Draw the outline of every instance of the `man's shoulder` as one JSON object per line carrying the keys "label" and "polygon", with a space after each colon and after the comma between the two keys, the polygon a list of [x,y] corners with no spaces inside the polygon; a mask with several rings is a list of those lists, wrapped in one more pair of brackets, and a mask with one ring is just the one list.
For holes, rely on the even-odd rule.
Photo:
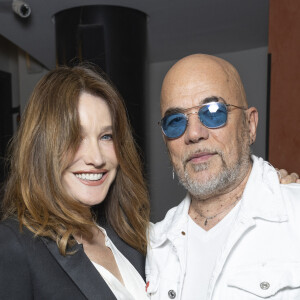
{"label": "man's shoulder", "polygon": [[154,223],[150,223],[150,234],[153,234],[160,231],[164,231],[164,227],[165,229],[170,223],[173,218],[175,213],[177,209],[180,204],[179,205],[172,208],[168,210],[164,218],[160,221]]}
{"label": "man's shoulder", "polygon": [[164,218],[160,221],[153,224],[153,226],[158,227],[162,226],[164,224],[168,223],[175,218],[177,218],[183,214],[187,214],[189,206],[190,206],[190,197],[188,194],[178,205],[173,207],[168,210]]}
{"label": "man's shoulder", "polygon": [[188,214],[188,209],[190,205],[190,200],[189,196],[187,196],[178,204],[180,205],[175,206],[170,209],[169,209],[164,218],[164,219],[156,223],[151,223],[150,230],[150,240],[156,240],[158,236],[160,236],[166,233],[174,227],[177,223],[182,221],[182,219],[185,219]]}
{"label": "man's shoulder", "polygon": [[281,193],[284,200],[287,204],[291,204],[294,208],[295,209],[300,210],[300,184],[294,183],[290,183],[292,184],[280,184]]}
{"label": "man's shoulder", "polygon": [[284,191],[282,192],[288,193],[292,196],[298,196],[299,198],[300,188],[300,184],[298,183],[291,183],[287,184],[280,184],[281,188]]}
{"label": "man's shoulder", "polygon": [[[300,185],[295,183],[291,183],[293,184],[279,184],[280,193],[279,198],[281,201],[282,205],[281,210],[279,208],[279,213],[281,213],[287,217],[288,223],[291,226],[296,229],[300,227],[300,217],[299,219],[300,211]],[[294,231],[299,233],[299,230]],[[297,237],[300,238],[300,236]]]}

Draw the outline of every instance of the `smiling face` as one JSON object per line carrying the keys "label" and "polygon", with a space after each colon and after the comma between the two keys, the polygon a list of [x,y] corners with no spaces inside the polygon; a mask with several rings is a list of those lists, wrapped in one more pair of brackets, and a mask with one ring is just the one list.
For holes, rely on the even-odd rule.
{"label": "smiling face", "polygon": [[89,206],[95,205],[100,203],[105,199],[110,187],[116,176],[118,166],[118,162],[115,151],[112,132],[112,120],[108,105],[102,98],[83,92],[79,97],[78,111],[80,120],[82,140],[78,148],[72,161],[63,173],[62,177],[63,185],[69,195],[76,200]]}
{"label": "smiling face", "polygon": [[174,168],[181,182],[189,191],[192,195],[203,199],[232,190],[244,179],[251,165],[249,144],[254,141],[257,121],[257,112],[253,107],[245,111],[235,108],[229,108],[228,118],[225,126],[215,129],[209,129],[200,123],[197,113],[198,109],[194,107],[207,102],[211,99],[222,98],[226,103],[241,106],[247,106],[245,95],[238,76],[232,66],[221,60],[207,56],[195,55],[184,59],[175,65],[168,73],[163,84],[161,98],[161,111],[163,116],[169,111],[187,110],[184,112],[189,115],[187,128],[183,135],[176,139],[165,139]]}

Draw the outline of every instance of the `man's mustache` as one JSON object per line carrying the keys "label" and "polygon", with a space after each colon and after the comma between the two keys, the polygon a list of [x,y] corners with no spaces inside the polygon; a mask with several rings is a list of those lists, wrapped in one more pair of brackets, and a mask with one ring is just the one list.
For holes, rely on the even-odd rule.
{"label": "man's mustache", "polygon": [[222,159],[223,155],[223,153],[221,150],[214,148],[199,148],[196,150],[191,151],[187,153],[185,153],[185,154],[182,161],[183,161],[183,165],[186,166],[188,162],[194,158],[200,157],[206,155],[220,155]]}

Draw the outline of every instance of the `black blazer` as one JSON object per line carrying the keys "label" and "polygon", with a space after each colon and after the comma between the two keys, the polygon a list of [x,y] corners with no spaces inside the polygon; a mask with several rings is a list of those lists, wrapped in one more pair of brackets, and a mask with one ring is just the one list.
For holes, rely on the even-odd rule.
{"label": "black blazer", "polygon": [[[116,299],[112,292],[84,252],[82,245],[77,244],[70,250],[77,250],[76,254],[64,256],[60,255],[58,248],[55,242],[47,238],[39,237],[35,237],[26,227],[21,234],[18,222],[10,219],[0,223],[0,299],[11,300],[25,300],[29,299],[46,300],[51,299],[60,300],[95,299],[107,300]],[[119,250],[133,265],[145,280],[145,275],[144,271],[145,261],[144,256],[121,240],[117,235],[109,226],[103,226],[106,230],[108,235]]]}

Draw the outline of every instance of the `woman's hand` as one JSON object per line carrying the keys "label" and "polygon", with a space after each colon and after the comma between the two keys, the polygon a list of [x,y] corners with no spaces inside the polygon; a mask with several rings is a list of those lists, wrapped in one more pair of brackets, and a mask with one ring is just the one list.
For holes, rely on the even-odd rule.
{"label": "woman's hand", "polygon": [[280,181],[280,183],[284,184],[295,183],[300,183],[299,175],[297,173],[293,173],[289,174],[288,173],[285,169],[275,169],[277,170]]}

